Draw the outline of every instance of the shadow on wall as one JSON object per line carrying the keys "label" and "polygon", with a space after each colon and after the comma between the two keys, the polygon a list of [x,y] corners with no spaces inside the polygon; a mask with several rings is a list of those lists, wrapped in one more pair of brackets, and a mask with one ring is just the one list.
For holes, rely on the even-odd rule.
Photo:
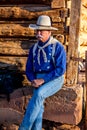
{"label": "shadow on wall", "polygon": [[6,64],[2,62],[0,62],[1,65],[2,63],[3,67],[0,67],[0,98],[2,98],[1,94],[2,95],[3,94],[7,95],[7,99],[9,102],[10,98],[10,94],[16,89],[23,87],[22,80],[23,82],[24,78],[20,71],[20,69],[19,71],[16,65]]}

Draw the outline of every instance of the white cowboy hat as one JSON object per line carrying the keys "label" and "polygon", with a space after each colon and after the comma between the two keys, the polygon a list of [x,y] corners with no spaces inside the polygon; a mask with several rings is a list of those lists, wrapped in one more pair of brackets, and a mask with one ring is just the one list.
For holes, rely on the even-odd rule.
{"label": "white cowboy hat", "polygon": [[56,28],[51,26],[51,20],[49,16],[45,15],[40,15],[42,16],[39,16],[36,24],[31,24],[30,23],[29,28],[36,30],[59,30]]}

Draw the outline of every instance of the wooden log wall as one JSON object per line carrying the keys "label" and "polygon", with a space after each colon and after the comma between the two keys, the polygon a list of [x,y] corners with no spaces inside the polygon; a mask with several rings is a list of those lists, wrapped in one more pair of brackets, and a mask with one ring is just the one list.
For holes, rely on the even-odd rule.
{"label": "wooden log wall", "polygon": [[77,0],[76,2],[76,0],[72,0],[71,7],[70,23],[69,38],[68,50],[69,48],[68,52],[67,65],[67,84],[77,84],[78,78],[77,80],[78,76],[78,60],[74,60],[79,57],[79,50],[78,50],[80,42],[79,44],[80,35],[79,37],[80,32],[80,28],[81,14],[81,0]]}
{"label": "wooden log wall", "polygon": [[59,1],[53,0],[38,0],[40,1],[34,0],[0,0],[0,68],[5,67],[12,68],[16,68],[21,71],[25,71],[25,67],[28,53],[31,46],[32,45],[36,42],[36,39],[34,35],[34,31],[28,28],[29,24],[32,23],[36,23],[36,21],[39,15],[44,14],[48,15],[51,17],[52,21],[52,25],[58,28],[58,31],[52,32],[55,37],[62,42],[62,43],[66,48],[66,42],[67,42],[66,38],[67,38],[69,33],[68,30],[67,24],[67,20],[69,17],[69,8],[67,8],[67,3],[70,1],[66,0],[57,0]]}

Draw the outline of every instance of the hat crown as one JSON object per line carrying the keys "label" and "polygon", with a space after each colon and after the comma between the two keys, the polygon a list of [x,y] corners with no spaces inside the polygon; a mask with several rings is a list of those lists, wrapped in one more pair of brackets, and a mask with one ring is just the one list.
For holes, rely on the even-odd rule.
{"label": "hat crown", "polygon": [[51,26],[51,20],[49,16],[43,15],[41,16],[39,16],[37,21],[37,25],[42,26]]}
{"label": "hat crown", "polygon": [[37,21],[36,24],[31,24],[30,23],[29,28],[36,30],[59,30],[56,28],[51,26],[52,22],[51,24],[51,18],[49,16],[45,15],[40,15],[42,16],[39,16]]}

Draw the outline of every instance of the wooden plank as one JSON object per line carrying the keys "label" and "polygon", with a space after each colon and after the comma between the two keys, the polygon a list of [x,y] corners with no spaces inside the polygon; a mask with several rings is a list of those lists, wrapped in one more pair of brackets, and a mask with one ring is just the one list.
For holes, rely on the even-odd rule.
{"label": "wooden plank", "polygon": [[2,53],[3,54],[11,55],[9,54],[14,55],[16,54],[17,55],[26,55],[28,53],[29,49],[32,45],[36,43],[36,39],[35,41],[33,40],[23,40],[11,39],[14,41],[9,41],[7,38],[7,41],[0,41],[0,57]]}
{"label": "wooden plank", "polygon": [[41,4],[50,5],[51,3],[51,1],[47,0],[0,0],[0,5],[5,4],[14,4],[12,5],[17,4],[34,4],[32,3],[37,4]]}
{"label": "wooden plank", "polygon": [[67,2],[67,8],[69,8],[70,10],[71,6],[71,0],[66,0]]}
{"label": "wooden plank", "polygon": [[78,58],[78,54],[79,38],[80,23],[81,9],[81,0],[72,0],[71,3],[71,10],[70,23],[70,27],[69,36],[70,34],[69,39],[68,49],[67,62],[67,84],[75,84],[77,83],[78,67],[78,62],[76,61],[71,60],[70,57],[74,57]]}
{"label": "wooden plank", "polygon": [[22,26],[19,24],[0,24],[0,36],[7,36],[5,37],[11,36],[18,37],[23,36],[27,37],[28,36],[33,36],[34,34],[34,30],[29,29],[28,27],[24,27],[22,24]]}
{"label": "wooden plank", "polygon": [[16,57],[12,56],[14,57],[11,57],[7,56],[9,57],[3,56],[1,57],[0,58],[0,68],[4,67],[8,67],[12,68],[13,67],[21,71],[25,71],[26,61],[27,61],[27,57],[22,57],[18,56]]}
{"label": "wooden plank", "polygon": [[85,129],[87,129],[87,50],[85,53],[85,72],[86,84],[86,96],[85,94],[86,98],[86,106],[85,119]]}
{"label": "wooden plank", "polygon": [[[22,28],[26,28],[29,27],[29,24],[33,23],[31,24],[36,24],[36,20],[33,20],[29,21],[0,21],[0,25],[3,26],[10,26],[14,25],[12,26],[18,25],[20,29],[20,26],[22,26]],[[62,31],[64,28],[64,24],[65,23],[61,22],[61,18],[58,22],[52,22],[52,26],[57,27],[55,28],[60,28]],[[1,26],[1,28],[2,28],[2,27]]]}
{"label": "wooden plank", "polygon": [[68,9],[66,8],[57,9],[53,10],[45,7],[45,8],[40,6],[39,4],[38,8],[36,5],[36,7],[26,6],[20,6],[14,7],[16,6],[12,7],[0,7],[0,19],[2,20],[6,19],[5,20],[7,19],[7,21],[14,20],[24,20],[22,21],[26,20],[30,20],[33,19],[37,20],[38,16],[44,14],[48,15],[52,18],[52,22],[64,22],[64,18],[68,16]]}
{"label": "wooden plank", "polygon": [[23,39],[20,40],[15,38],[9,39],[5,38],[7,39],[0,39],[0,68],[5,67],[11,66],[10,67],[10,68],[15,67],[20,70],[23,71],[25,71],[25,67],[27,58],[29,51],[29,49],[34,43],[35,42],[37,41],[34,39],[35,40]]}
{"label": "wooden plank", "polygon": [[[13,23],[9,24],[0,24],[0,37],[27,37],[25,38],[29,37],[33,37],[35,35],[34,32],[35,34],[34,30],[33,30],[28,27],[30,25],[28,24],[24,25],[26,24],[14,24],[16,23],[12,24]],[[62,22],[60,27],[59,23],[58,25],[57,23],[53,24],[51,24],[55,27],[59,29],[56,31],[55,30],[55,34],[63,34],[65,30],[64,29]],[[36,24],[36,21],[35,22]]]}
{"label": "wooden plank", "polygon": [[51,4],[51,8],[60,8],[64,7],[65,9],[65,0],[52,0]]}

